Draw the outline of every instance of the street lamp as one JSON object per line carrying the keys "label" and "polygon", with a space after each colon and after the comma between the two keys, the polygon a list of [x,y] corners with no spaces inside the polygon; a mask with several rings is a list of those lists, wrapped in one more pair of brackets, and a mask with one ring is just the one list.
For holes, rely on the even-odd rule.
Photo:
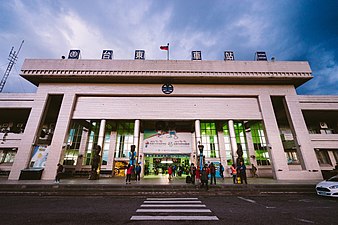
{"label": "street lamp", "polygon": [[203,166],[203,153],[204,145],[200,144],[199,143],[198,147],[200,154],[200,170],[202,170]]}

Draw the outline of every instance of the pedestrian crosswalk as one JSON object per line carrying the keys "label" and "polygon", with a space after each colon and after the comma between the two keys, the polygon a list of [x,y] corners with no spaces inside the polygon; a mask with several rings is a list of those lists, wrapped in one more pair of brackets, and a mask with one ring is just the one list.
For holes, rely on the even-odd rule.
{"label": "pedestrian crosswalk", "polygon": [[141,220],[146,221],[152,221],[157,220],[166,221],[193,220],[200,221],[219,220],[217,216],[213,215],[211,210],[207,208],[205,204],[197,198],[147,198],[136,211],[136,215],[133,215],[129,220],[137,221]]}

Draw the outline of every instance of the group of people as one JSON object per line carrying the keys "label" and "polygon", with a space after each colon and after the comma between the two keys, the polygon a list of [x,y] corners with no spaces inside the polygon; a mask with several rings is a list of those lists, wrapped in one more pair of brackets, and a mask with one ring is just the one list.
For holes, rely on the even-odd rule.
{"label": "group of people", "polygon": [[142,170],[141,166],[138,162],[136,165],[136,166],[129,164],[128,165],[126,169],[126,184],[131,184],[131,178],[134,173],[136,176],[135,178],[137,182],[140,181],[141,174],[141,170]]}
{"label": "group of people", "polygon": [[[201,182],[201,187],[203,187],[205,186],[208,191],[208,187],[209,173],[210,175],[210,185],[214,184],[215,186],[216,184],[216,170],[217,170],[214,164],[212,163],[209,164],[211,165],[205,164],[202,168],[201,170],[199,166],[196,167],[193,162],[190,167],[190,174],[189,178],[191,179],[190,183],[195,184],[196,180]],[[220,175],[224,180],[224,174],[223,176],[224,170],[224,168],[222,164],[220,164]]]}
{"label": "group of people", "polygon": [[[205,163],[202,169],[198,166],[196,167],[193,162],[187,172],[189,174],[188,178],[190,179],[189,183],[195,184],[197,179],[201,184],[201,188],[205,186],[207,190],[208,188],[209,174],[210,176],[210,185],[216,185],[216,172],[217,170],[213,162],[211,162],[209,165]],[[230,173],[233,179],[233,184],[239,183],[243,183],[247,184],[246,167],[243,160],[238,161],[238,165],[232,164],[230,168]],[[90,175],[88,179],[93,180],[98,178],[98,169],[100,162],[100,155],[101,149],[100,145],[95,147],[94,155],[92,161],[92,167]],[[126,168],[126,184],[130,184],[132,176],[134,173],[136,181],[140,181],[141,173],[141,167],[140,163],[137,163],[136,166],[129,164]],[[55,182],[59,183],[62,175],[64,171],[64,167],[59,163],[57,166],[57,173],[55,178]],[[168,168],[168,177],[169,181],[171,181],[176,171],[176,167],[169,165]],[[220,177],[224,180],[224,166],[221,164],[219,164],[219,173]],[[252,164],[250,172],[251,172],[252,177],[258,177],[256,173],[258,169]]]}
{"label": "group of people", "polygon": [[[245,184],[247,184],[246,167],[242,160],[241,162],[240,160],[239,165],[232,164],[230,168],[230,175],[231,175],[233,179],[233,183],[235,184],[240,182],[241,183],[245,182]],[[239,180],[237,179],[240,178]]]}
{"label": "group of people", "polygon": [[[199,166],[196,167],[193,162],[190,167],[190,171],[191,183],[195,184],[196,180],[200,181],[202,187],[206,186],[204,187],[208,190],[209,176],[210,174],[210,185],[216,185],[216,172],[217,170],[214,164],[215,163],[205,164],[201,170]],[[230,168],[230,173],[233,179],[233,183],[235,184],[240,183],[244,184],[243,183],[247,184],[246,167],[243,161],[240,161],[238,165],[233,164]],[[224,167],[221,163],[219,166],[219,172],[220,178],[224,180]],[[250,171],[253,177],[257,177],[256,170],[257,172],[257,168],[252,164],[251,169]]]}
{"label": "group of people", "polygon": [[[233,179],[233,184],[240,183],[244,184],[243,183],[247,184],[246,167],[243,161],[241,161],[240,160],[239,165],[232,164],[232,165],[230,168],[231,175]],[[253,163],[251,166],[250,172],[253,178],[254,177],[258,177],[257,172],[257,168]]]}

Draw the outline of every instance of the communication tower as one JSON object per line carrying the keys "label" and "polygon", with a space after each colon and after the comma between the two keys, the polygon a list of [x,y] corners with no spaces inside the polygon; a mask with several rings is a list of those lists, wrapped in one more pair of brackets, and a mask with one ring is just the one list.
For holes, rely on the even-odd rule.
{"label": "communication tower", "polygon": [[13,46],[11,50],[11,52],[10,50],[8,61],[9,59],[9,63],[2,79],[0,85],[0,91],[1,93],[4,87],[8,77],[10,74],[11,70],[13,66],[17,60],[18,55],[24,42],[24,40],[23,40],[17,52],[12,50],[15,48]]}

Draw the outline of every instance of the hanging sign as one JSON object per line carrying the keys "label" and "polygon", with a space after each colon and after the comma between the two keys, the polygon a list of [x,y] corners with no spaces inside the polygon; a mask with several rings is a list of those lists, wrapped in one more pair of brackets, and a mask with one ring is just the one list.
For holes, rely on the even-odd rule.
{"label": "hanging sign", "polygon": [[166,154],[190,154],[192,151],[192,134],[188,132],[178,132],[177,134],[175,130],[170,130],[166,132],[160,130],[158,131],[144,131],[143,152],[146,153],[153,153],[157,154],[161,153]]}

